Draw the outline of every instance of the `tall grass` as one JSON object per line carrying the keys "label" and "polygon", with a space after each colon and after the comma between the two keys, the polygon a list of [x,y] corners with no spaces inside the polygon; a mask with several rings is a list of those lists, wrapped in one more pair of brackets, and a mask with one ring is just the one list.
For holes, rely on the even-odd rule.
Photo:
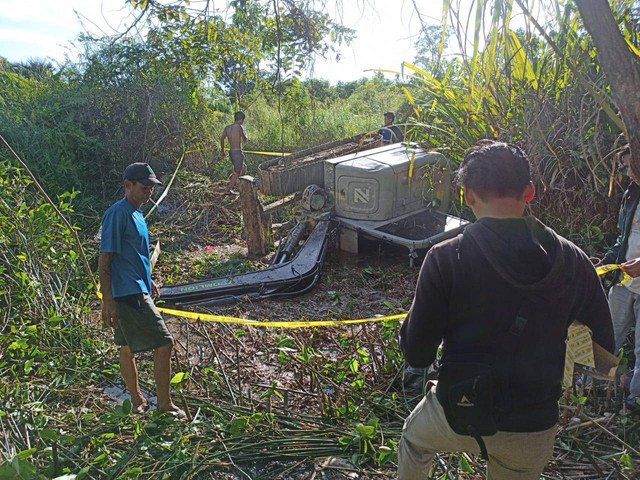
{"label": "tall grass", "polygon": [[406,85],[414,111],[409,136],[460,161],[466,149],[481,138],[493,138],[518,144],[526,150],[532,162],[537,190],[537,201],[530,207],[532,212],[588,250],[604,249],[603,231],[608,239],[615,229],[616,212],[623,179],[615,175],[614,152],[619,144],[620,122],[606,93],[607,82],[593,63],[594,49],[582,28],[578,13],[572,3],[550,2],[544,27],[532,17],[526,17],[525,29],[513,31],[512,23],[513,0],[478,1],[472,10],[465,10],[461,1],[444,2],[444,17],[453,28],[463,55],[450,60],[444,59],[446,73],[441,80],[410,65],[405,65],[405,72],[414,74]]}
{"label": "tall grass", "polygon": [[[67,66],[57,71],[49,67],[43,70],[39,64],[13,65],[7,62],[0,63],[0,129],[8,140],[30,165],[47,190],[53,195],[75,190],[80,192],[76,202],[79,213],[95,218],[103,208],[121,194],[121,173],[126,165],[135,161],[148,161],[161,176],[173,171],[177,160],[185,150],[185,168],[210,175],[215,180],[226,179],[231,169],[228,160],[220,158],[219,138],[225,125],[233,122],[234,110],[244,110],[247,115],[245,126],[250,139],[246,149],[265,151],[294,151],[377,128],[382,125],[382,113],[387,110],[401,110],[407,103],[399,87],[379,77],[351,83],[349,94],[344,94],[345,84],[339,88],[326,85],[317,94],[314,82],[289,81],[280,97],[272,90],[255,90],[241,99],[240,104],[231,102],[226,93],[195,78],[182,78],[147,58],[150,54],[143,46],[130,41],[113,44],[99,42],[89,45],[81,63]],[[258,164],[269,157],[248,154],[249,173],[255,173]]]}
{"label": "tall grass", "polygon": [[[291,152],[376,129],[383,125],[383,112],[391,110],[401,111],[406,108],[407,102],[399,86],[376,77],[359,84],[347,98],[341,98],[337,95],[323,99],[316,98],[306,83],[292,83],[280,99],[280,109],[278,109],[278,96],[269,92],[255,92],[244,99],[246,118],[244,124],[249,140],[245,147],[248,150],[275,152]],[[257,165],[269,157],[260,155],[246,154],[249,173],[256,173]],[[214,178],[223,178],[230,168],[229,163],[224,161],[215,165],[213,172]],[[232,123],[232,112],[226,114],[216,133],[217,141],[225,122]]]}

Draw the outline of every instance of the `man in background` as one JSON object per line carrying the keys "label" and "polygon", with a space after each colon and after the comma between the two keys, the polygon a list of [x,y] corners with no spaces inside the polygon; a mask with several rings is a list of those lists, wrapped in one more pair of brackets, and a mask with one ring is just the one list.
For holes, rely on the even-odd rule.
{"label": "man in background", "polygon": [[628,144],[619,152],[618,157],[621,166],[626,169],[627,175],[632,181],[624,193],[619,213],[617,227],[619,234],[615,243],[608,251],[602,259],[602,264],[622,264],[625,272],[634,278],[623,285],[618,285],[618,274],[609,292],[609,302],[614,328],[616,353],[622,347],[632,327],[635,327],[635,341],[634,345],[635,363],[629,386],[629,394],[626,398],[626,405],[630,410],[640,411],[640,352],[640,277],[640,247],[640,214],[637,209],[640,198],[640,188],[638,180],[630,167],[631,153]]}
{"label": "man in background", "polygon": [[173,339],[151,297],[158,295],[158,288],[151,279],[148,230],[140,207],[151,198],[155,185],[162,185],[148,164],[138,162],[128,166],[124,173],[125,197],[112,205],[103,215],[99,262],[99,273],[102,297],[102,319],[107,326],[114,329],[114,342],[120,346],[119,356],[121,373],[131,398],[133,412],[140,413],[148,408],[147,400],[143,397],[139,385],[135,354],[153,350],[154,362],[154,375],[157,393],[157,409],[182,418],[185,414],[170,399],[171,356],[173,345]]}
{"label": "man in background", "polygon": [[594,341],[612,352],[614,345],[611,317],[602,285],[588,257],[577,247],[531,216],[523,216],[526,204],[534,198],[529,161],[520,147],[483,139],[466,154],[458,172],[458,178],[464,189],[464,198],[478,220],[455,238],[434,246],[425,257],[417,283],[414,301],[401,329],[401,347],[407,362],[416,368],[432,365],[442,342],[442,352],[437,382],[428,382],[425,396],[405,421],[398,453],[398,480],[424,480],[436,452],[459,451],[482,454],[487,460],[487,479],[537,480],[552,454],[557,424],[568,327],[576,319],[591,329]]}
{"label": "man in background", "polygon": [[225,139],[229,140],[229,157],[234,169],[233,174],[225,190],[225,194],[238,195],[236,191],[232,190],[240,176],[246,174],[246,166],[244,162],[244,156],[242,150],[242,142],[248,141],[243,127],[243,123],[245,118],[245,114],[239,111],[234,113],[234,123],[229,125],[224,128],[222,135],[220,139],[221,153],[222,161],[225,157]]}
{"label": "man in background", "polygon": [[383,142],[385,145],[400,142],[403,140],[403,136],[402,132],[398,126],[393,125],[394,120],[395,116],[394,112],[389,111],[384,113],[384,126],[379,131],[383,138]]}

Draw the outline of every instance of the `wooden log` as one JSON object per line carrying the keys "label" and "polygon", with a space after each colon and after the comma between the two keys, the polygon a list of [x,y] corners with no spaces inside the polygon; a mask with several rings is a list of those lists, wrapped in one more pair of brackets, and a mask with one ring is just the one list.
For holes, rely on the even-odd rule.
{"label": "wooden log", "polygon": [[150,258],[150,266],[151,270],[153,270],[161,252],[160,241],[158,240],[154,248]]}
{"label": "wooden log", "polygon": [[298,200],[298,194],[292,194],[272,203],[265,206],[263,211],[267,214],[271,214],[280,209],[284,207],[293,203]]}
{"label": "wooden log", "polygon": [[243,219],[243,227],[247,244],[248,252],[250,255],[263,256],[267,253],[267,246],[270,230],[270,225],[269,216],[264,214],[264,210],[262,205],[258,198],[256,181],[253,177],[247,175],[239,177],[238,188],[240,193],[241,207]]}

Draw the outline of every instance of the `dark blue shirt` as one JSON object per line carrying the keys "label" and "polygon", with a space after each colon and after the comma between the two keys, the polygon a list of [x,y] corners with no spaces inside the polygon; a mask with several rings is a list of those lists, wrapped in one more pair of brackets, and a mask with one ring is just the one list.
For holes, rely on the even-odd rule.
{"label": "dark blue shirt", "polygon": [[111,206],[104,214],[102,218],[102,230],[100,252],[113,253],[111,282],[112,296],[117,297],[140,293],[151,294],[151,282],[149,248],[148,229],[141,210],[137,209],[124,198]]}
{"label": "dark blue shirt", "polygon": [[398,126],[393,125],[385,126],[380,129],[378,133],[382,135],[384,145],[395,143],[403,140],[403,135],[401,131]]}
{"label": "dark blue shirt", "polygon": [[389,144],[391,143],[392,131],[386,128],[384,128],[379,131],[383,138],[383,144]]}

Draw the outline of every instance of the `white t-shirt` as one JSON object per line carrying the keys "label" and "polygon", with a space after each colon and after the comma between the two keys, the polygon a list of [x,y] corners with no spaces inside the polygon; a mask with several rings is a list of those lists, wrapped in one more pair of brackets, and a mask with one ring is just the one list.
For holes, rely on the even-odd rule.
{"label": "white t-shirt", "polygon": [[[631,229],[628,241],[626,256],[627,261],[640,257],[640,208],[636,208],[632,222]],[[626,288],[627,288],[634,293],[640,294],[640,277],[636,277],[625,284]]]}

